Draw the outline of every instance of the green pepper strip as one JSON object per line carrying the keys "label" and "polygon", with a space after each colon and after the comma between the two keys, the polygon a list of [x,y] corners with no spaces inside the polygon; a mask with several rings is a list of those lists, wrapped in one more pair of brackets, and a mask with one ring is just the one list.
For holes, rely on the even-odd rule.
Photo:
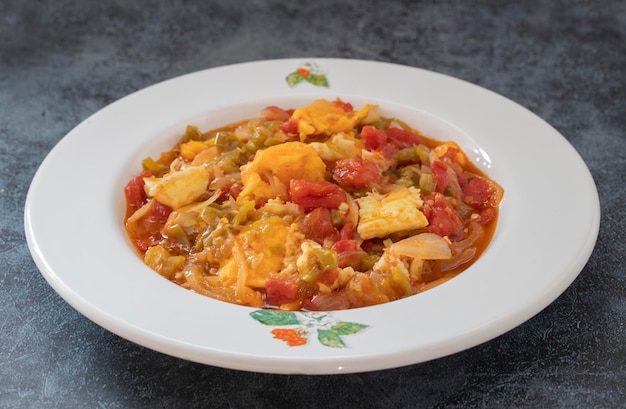
{"label": "green pepper strip", "polygon": [[300,280],[310,283],[314,283],[322,272],[339,267],[338,266],[337,253],[329,249],[319,248],[315,248],[311,250],[315,256],[316,262],[306,271],[301,273]]}

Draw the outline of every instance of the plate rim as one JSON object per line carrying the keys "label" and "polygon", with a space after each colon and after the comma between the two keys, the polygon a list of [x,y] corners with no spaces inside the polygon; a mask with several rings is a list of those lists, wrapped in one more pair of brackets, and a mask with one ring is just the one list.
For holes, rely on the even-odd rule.
{"label": "plate rim", "polygon": [[[122,337],[160,352],[197,362],[234,369],[276,373],[333,374],[378,370],[413,364],[449,355],[482,343],[501,335],[533,317],[558,297],[574,280],[580,273],[590,257],[597,239],[600,223],[600,206],[596,187],[588,168],[578,153],[567,139],[537,115],[513,101],[485,88],[454,77],[420,68],[379,61],[311,57],[253,61],[216,67],[189,73],[150,85],[115,101],[94,113],[65,135],[51,150],[42,162],[34,175],[26,198],[24,212],[24,225],[28,246],[35,263],[46,280],[59,295],[75,309],[97,324]],[[587,206],[593,211],[588,220],[589,229],[586,242],[579,244],[583,251],[567,268],[569,272],[566,277],[553,284],[554,288],[544,292],[533,306],[528,306],[513,319],[509,316],[485,323],[483,331],[469,332],[467,339],[452,339],[442,348],[433,347],[418,359],[407,357],[406,351],[381,353],[375,356],[329,354],[310,358],[303,356],[292,356],[288,353],[269,356],[206,348],[198,345],[190,345],[185,349],[176,341],[157,333],[150,333],[115,316],[109,311],[101,311],[77,292],[51,264],[50,258],[40,246],[42,239],[37,231],[41,210],[34,201],[38,188],[37,184],[58,153],[80,134],[82,128],[97,120],[103,112],[149,93],[157,92],[161,89],[175,86],[180,82],[219,72],[223,73],[231,69],[255,69],[262,65],[276,67],[297,66],[304,61],[314,61],[321,66],[339,67],[364,65],[384,70],[397,70],[419,75],[434,76],[445,82],[460,84],[472,90],[477,90],[499,101],[504,101],[534,117],[566,151],[571,160],[578,163],[578,169],[586,178]],[[363,311],[375,309],[386,310],[389,306],[379,306],[345,312],[344,316],[361,318]],[[297,95],[304,97],[307,93],[316,94],[318,90],[309,88]],[[318,349],[312,350],[316,353],[328,352]],[[399,305],[407,300],[393,302]]]}

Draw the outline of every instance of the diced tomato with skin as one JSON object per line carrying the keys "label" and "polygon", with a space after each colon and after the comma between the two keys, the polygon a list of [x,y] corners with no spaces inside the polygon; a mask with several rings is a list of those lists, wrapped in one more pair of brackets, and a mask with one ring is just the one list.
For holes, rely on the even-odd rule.
{"label": "diced tomato with skin", "polygon": [[324,244],[325,241],[329,241],[334,242],[338,240],[340,236],[339,232],[332,223],[332,218],[330,210],[320,207],[314,209],[303,218],[299,224],[299,228],[306,238],[313,240],[320,244]]}
{"label": "diced tomato with skin", "polygon": [[366,150],[371,151],[375,151],[380,149],[388,143],[388,139],[387,135],[384,130],[377,129],[377,128],[371,125],[367,125],[362,128],[361,133],[361,137],[364,142],[364,146]]}
{"label": "diced tomato with skin", "polygon": [[146,237],[141,237],[136,239],[135,241],[135,245],[137,249],[143,253],[145,253],[149,248],[158,244],[160,237],[154,236],[144,236]]}
{"label": "diced tomato with skin", "polygon": [[484,225],[491,223],[496,217],[496,210],[490,206],[479,211],[479,217],[478,222]]}
{"label": "diced tomato with skin", "polygon": [[463,188],[468,181],[468,178],[467,173],[463,172],[459,172],[461,173],[457,173],[457,179],[461,188]]}
{"label": "diced tomato with skin", "polygon": [[456,162],[457,156],[457,155],[460,151],[457,149],[452,147],[448,147],[447,151],[442,155],[438,158],[441,160],[447,160],[452,163]]}
{"label": "diced tomato with skin", "polygon": [[324,181],[312,181],[300,179],[290,179],[288,190],[290,201],[303,207],[306,213],[316,208],[321,207],[328,209],[337,209],[339,205],[347,200],[347,193],[339,186],[330,182]]}
{"label": "diced tomato with skin", "polygon": [[396,151],[399,149],[397,145],[389,140],[387,133],[383,130],[378,129],[368,124],[367,126],[363,127],[361,133],[361,137],[364,142],[365,149],[372,152],[379,152],[385,159],[391,159]]}
{"label": "diced tomato with skin", "polygon": [[228,200],[228,199],[230,196],[230,192],[232,185],[233,184],[229,184],[222,186],[219,188],[220,192],[220,196],[218,197],[218,201],[223,201]]}
{"label": "diced tomato with skin", "polygon": [[340,231],[340,240],[349,240],[353,238],[355,229],[353,223],[346,223],[342,228]]}
{"label": "diced tomato with skin", "polygon": [[260,115],[268,121],[279,121],[284,122],[290,120],[291,114],[286,110],[276,106],[269,106],[261,111]]}
{"label": "diced tomato with skin", "polygon": [[390,143],[388,143],[378,150],[382,155],[385,159],[389,159],[393,158],[393,156],[398,150],[398,149],[397,145]]}
{"label": "diced tomato with skin", "polygon": [[298,288],[295,282],[291,281],[272,278],[267,278],[265,282],[266,299],[269,304],[277,305],[294,302],[298,299]]}
{"label": "diced tomato with skin", "polygon": [[381,179],[381,175],[376,164],[371,161],[358,158],[346,158],[337,161],[333,170],[332,177],[342,187],[355,189],[369,187],[379,183]]}
{"label": "diced tomato with skin", "polygon": [[389,140],[390,141],[395,144],[398,148],[402,149],[422,144],[424,144],[424,140],[413,132],[404,129],[392,127],[393,128],[389,128],[385,131]]}
{"label": "diced tomato with skin", "polygon": [[333,104],[340,107],[341,108],[346,112],[351,112],[353,111],[353,107],[351,103],[350,103],[337,100],[333,101]]}
{"label": "diced tomato with skin", "polygon": [[338,253],[350,252],[354,252],[358,250],[359,248],[357,241],[353,239],[343,239],[338,241],[333,245],[332,249]]}
{"label": "diced tomato with skin", "polygon": [[339,269],[335,268],[331,269],[326,270],[319,275],[317,281],[318,282],[330,287],[335,281],[338,278],[339,274]]}
{"label": "diced tomato with skin", "polygon": [[338,267],[343,268],[355,265],[359,260],[364,253],[365,252],[361,249],[356,240],[350,239],[343,239],[335,242],[331,248],[333,250],[337,253],[338,257]]}
{"label": "diced tomato with skin", "polygon": [[153,205],[150,210],[149,215],[150,220],[156,223],[160,223],[165,224],[169,216],[173,209],[170,207],[159,202],[155,200]]}
{"label": "diced tomato with skin", "polygon": [[436,160],[431,165],[431,171],[436,183],[436,190],[442,194],[448,185],[449,181],[448,176],[447,167],[442,161]]}
{"label": "diced tomato with skin", "polygon": [[467,181],[462,187],[463,195],[463,201],[470,206],[477,208],[481,208],[487,206],[492,193],[492,189],[488,181],[483,178],[478,176],[474,176]]}
{"label": "diced tomato with skin", "polygon": [[231,197],[235,199],[236,199],[243,190],[243,185],[239,184],[240,183],[236,183],[232,185],[229,191]]}
{"label": "diced tomato with skin", "polygon": [[231,197],[236,199],[243,189],[242,185],[238,183],[233,183],[231,184],[227,184],[219,188],[220,192],[220,196],[218,197],[218,201],[222,202],[229,199]]}
{"label": "diced tomato with skin", "polygon": [[148,199],[144,189],[145,183],[143,179],[152,176],[152,172],[146,170],[141,173],[131,180],[124,189],[126,198],[127,204],[132,210],[133,212],[139,209],[146,203]]}
{"label": "diced tomato with skin", "polygon": [[[365,150],[374,151],[394,151],[426,143],[419,135],[407,130],[395,127],[389,128],[385,130],[378,129],[370,125],[362,127],[361,133],[361,137],[364,141]],[[393,149],[389,148],[388,145],[392,145]]]}
{"label": "diced tomato with skin", "polygon": [[279,129],[286,133],[291,135],[295,135],[298,134],[298,124],[297,120],[291,119],[287,120],[287,121],[280,125]]}
{"label": "diced tomato with skin", "polygon": [[150,205],[147,215],[134,225],[134,235],[136,248],[142,252],[146,252],[148,248],[157,244],[160,240],[162,238],[161,231],[169,216],[172,211],[170,207],[163,204],[153,199]]}
{"label": "diced tomato with skin", "polygon": [[448,203],[445,198],[441,193],[434,193],[434,194],[423,198],[424,200],[423,212],[429,222],[427,229],[430,233],[437,234],[441,236],[446,236],[453,240],[461,239],[463,236],[463,230],[464,226],[462,218],[459,215]]}
{"label": "diced tomato with skin", "polygon": [[455,238],[462,234],[462,223],[458,223],[458,216],[449,208],[440,208],[434,207],[431,211],[428,217],[429,219],[429,224],[427,228],[429,232],[442,236],[447,236],[451,238]]}
{"label": "diced tomato with skin", "polygon": [[[161,238],[161,230],[173,209],[168,206],[163,204],[153,199],[146,216],[141,219],[134,227],[135,246],[139,251],[144,252],[150,247],[156,245]],[[149,201],[144,189],[145,182],[143,178],[153,176],[152,172],[148,171],[144,171],[129,182],[125,188],[125,194],[129,210],[133,212],[145,205]]]}

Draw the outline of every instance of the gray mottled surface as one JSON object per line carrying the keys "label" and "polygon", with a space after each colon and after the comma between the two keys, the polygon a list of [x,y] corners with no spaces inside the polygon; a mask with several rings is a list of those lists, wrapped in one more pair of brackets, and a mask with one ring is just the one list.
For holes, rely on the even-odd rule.
{"label": "gray mottled surface", "polygon": [[[272,1],[180,1],[154,2],[60,0],[48,2],[4,0],[0,10],[0,408],[66,408],[317,407],[452,408],[481,407],[624,407],[626,403],[626,276],[625,258],[626,100],[626,2],[620,1],[366,1],[304,2]],[[448,74],[484,86],[528,107],[563,133],[585,160],[598,186],[602,213],[599,239],[589,262],[573,285],[548,308],[521,326],[481,346],[438,360],[393,370],[340,376],[282,376],[233,371],[183,361],[137,346],[97,326],[72,309],[44,281],[29,255],[23,232],[23,206],[30,180],[47,153],[69,130],[96,111],[128,93],[187,72],[243,61],[301,56],[360,58],[400,63]]]}

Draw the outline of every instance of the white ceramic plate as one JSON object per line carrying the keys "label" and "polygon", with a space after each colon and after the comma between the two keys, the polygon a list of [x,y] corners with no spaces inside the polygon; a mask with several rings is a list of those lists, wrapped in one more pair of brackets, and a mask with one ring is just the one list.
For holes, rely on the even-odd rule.
{"label": "white ceramic plate", "polygon": [[[25,231],[33,258],[47,281],[72,306],[99,325],[133,342],[177,357],[221,367],[272,373],[331,374],[378,370],[417,363],[448,355],[490,340],[523,323],[556,299],[582,270],[594,246],[599,226],[599,203],[595,185],[582,159],[561,135],[540,118],[510,100],[472,84],[429,71],[385,63],[352,60],[303,58],[253,62],[210,69],[172,79],[133,93],[94,114],[66,135],[45,159],[32,182],[25,205]],[[253,116],[266,106],[298,107],[321,97],[333,99],[339,97],[358,107],[365,103],[378,103],[386,114],[396,116],[435,138],[456,140],[476,164],[506,189],[495,238],[482,257],[460,276],[428,292],[380,306],[318,314],[290,313],[280,314],[224,303],[184,290],[147,268],[132,250],[123,227],[124,202],[123,186],[140,171],[141,159],[156,155],[172,146],[189,123],[206,130]],[[273,336],[275,328],[298,333],[303,344],[295,347]],[[293,74],[304,67],[314,76]]]}

